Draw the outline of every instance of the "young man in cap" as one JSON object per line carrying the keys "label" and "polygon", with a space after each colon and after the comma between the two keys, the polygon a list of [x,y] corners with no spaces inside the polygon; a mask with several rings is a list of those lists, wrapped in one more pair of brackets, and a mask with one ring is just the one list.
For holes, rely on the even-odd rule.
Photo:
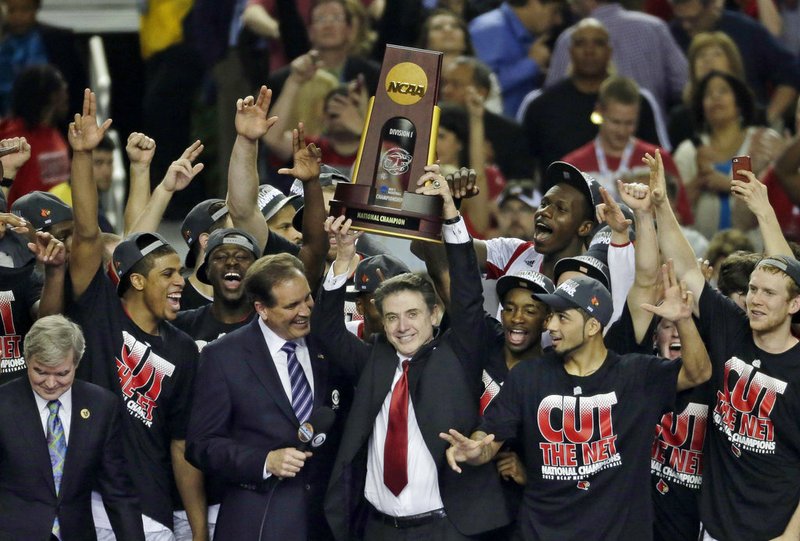
{"label": "young man in cap", "polygon": [[[765,234],[765,248],[769,256],[760,261],[750,276],[744,311],[705,282],[690,246],[682,234],[666,197],[666,183],[660,158],[656,155],[658,173],[651,191],[658,227],[658,241],[663,254],[673,259],[677,273],[694,294],[701,336],[707,342],[713,368],[710,394],[711,414],[704,456],[703,484],[700,495],[700,515],[707,540],[797,538],[800,534],[800,492],[797,481],[800,470],[800,433],[795,412],[800,405],[796,388],[800,383],[800,370],[797,360],[800,353],[800,343],[791,331],[792,316],[800,311],[800,264],[788,253],[781,255]],[[750,182],[732,181],[732,195],[741,197],[757,186],[758,180],[749,172],[744,172]]]}
{"label": "young man in cap", "polygon": [[488,409],[479,429],[469,438],[454,430],[439,435],[452,445],[447,451],[448,464],[458,473],[463,461],[473,466],[489,462],[508,438],[519,438],[525,450],[527,486],[518,521],[521,539],[652,539],[652,523],[648,467],[654,427],[664,410],[673,402],[676,391],[705,382],[710,372],[708,356],[691,317],[690,298],[671,274],[666,301],[658,307],[648,305],[651,310],[678,322],[684,343],[684,363],[638,354],[619,355],[605,348],[602,331],[612,315],[611,295],[597,280],[584,276],[566,280],[551,294],[535,295],[554,311],[547,324],[554,349],[534,361],[523,363],[510,373],[492,407]]}
{"label": "young man in cap", "polygon": [[192,310],[208,304],[213,300],[213,291],[208,284],[202,282],[197,275],[198,261],[202,262],[205,255],[205,247],[209,236],[214,230],[229,227],[228,209],[223,199],[208,199],[197,204],[186,216],[181,225],[180,232],[189,249],[185,259],[185,265],[187,269],[192,269],[192,273],[188,277],[181,298],[181,310]]}
{"label": "young man in cap", "polygon": [[497,201],[498,207],[497,220],[498,224],[496,236],[516,238],[525,241],[533,241],[535,222],[535,214],[542,196],[535,189],[532,182],[526,181],[509,181]]}
{"label": "young man in cap", "polygon": [[353,277],[353,284],[347,286],[346,299],[354,303],[358,315],[363,317],[359,319],[354,319],[347,322],[348,330],[363,340],[370,340],[373,335],[384,333],[383,324],[379,313],[373,302],[375,291],[384,280],[410,271],[404,262],[388,254],[382,254],[368,257],[361,260],[356,267]]}
{"label": "young man in cap", "polygon": [[175,320],[175,326],[182,330],[194,339],[200,350],[209,342],[248,323],[255,313],[244,292],[243,281],[248,269],[261,255],[254,238],[243,230],[226,228],[215,230],[208,238],[203,261],[197,270],[197,279],[213,288],[214,298],[213,302],[193,310],[181,311]]}
{"label": "young man in cap", "polygon": [[296,229],[293,224],[293,220],[296,213],[294,204],[302,204],[302,200],[299,195],[294,194],[287,196],[275,187],[266,184],[259,187],[258,206],[267,223],[269,229],[293,244],[302,245],[302,235],[299,231],[303,228],[300,221],[300,229]]}
{"label": "young man in cap", "polygon": [[[330,361],[342,366],[358,385],[326,496],[325,513],[337,541],[357,537],[364,526],[364,539],[405,539],[409,532],[432,539],[464,539],[508,524],[508,516],[493,466],[475,468],[469,475],[457,477],[444,466],[444,444],[435,437],[442,425],[468,426],[477,422],[481,371],[488,352],[488,342],[475,330],[483,320],[481,286],[474,254],[466,227],[451,198],[449,185],[433,165],[418,183],[430,182],[416,191],[443,198],[443,235],[454,274],[451,311],[455,314],[449,330],[439,333],[434,326],[439,310],[431,281],[416,274],[402,274],[383,282],[375,292],[375,303],[384,323],[385,334],[365,343],[348,333],[340,316],[357,234],[351,234],[345,216],[328,220],[327,229],[337,235],[337,255],[312,315],[312,325],[326,337],[323,345]],[[366,526],[358,518],[366,516]]]}
{"label": "young man in cap", "polygon": [[20,216],[29,222],[34,231],[43,231],[49,233],[58,240],[64,243],[68,256],[71,248],[74,225],[72,208],[50,192],[34,191],[23,196],[14,201],[11,208],[11,212]]}
{"label": "young man in cap", "polygon": [[[85,330],[87,348],[77,376],[116,392],[123,400],[123,435],[125,452],[142,508],[144,528],[149,539],[171,539],[173,524],[172,481],[176,484],[188,513],[194,536],[200,539],[207,539],[206,511],[201,476],[184,458],[184,442],[197,356],[194,341],[169,323],[178,314],[184,281],[180,274],[181,262],[176,252],[156,233],[137,233],[123,241],[114,252],[112,264],[118,283],[115,288],[102,266],[102,243],[97,218],[97,190],[92,177],[91,153],[110,124],[109,119],[99,128],[95,117],[96,101],[95,95],[86,89],[83,111],[70,126],[69,139],[73,149],[72,176],[75,206],[75,230],[69,268],[73,301],[70,311]],[[109,525],[100,498],[93,499],[93,512],[100,536],[106,535]]]}

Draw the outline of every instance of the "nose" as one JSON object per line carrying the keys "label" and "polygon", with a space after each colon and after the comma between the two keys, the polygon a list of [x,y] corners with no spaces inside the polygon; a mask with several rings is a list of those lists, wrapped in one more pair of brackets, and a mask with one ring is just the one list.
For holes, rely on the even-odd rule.
{"label": "nose", "polygon": [[520,322],[524,319],[522,310],[518,308],[515,308],[512,313],[511,320],[513,322]]}
{"label": "nose", "polygon": [[549,331],[554,331],[558,330],[557,318],[552,315],[549,315],[546,321],[546,329]]}

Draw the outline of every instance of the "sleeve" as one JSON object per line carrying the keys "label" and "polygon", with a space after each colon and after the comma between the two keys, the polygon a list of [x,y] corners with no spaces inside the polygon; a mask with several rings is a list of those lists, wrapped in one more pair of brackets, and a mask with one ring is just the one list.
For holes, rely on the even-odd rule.
{"label": "sleeve", "polygon": [[557,38],[554,49],[551,56],[550,64],[544,86],[549,87],[560,81],[567,76],[567,69],[570,62],[569,53],[569,46],[571,39],[571,29],[567,29]]}
{"label": "sleeve", "polygon": [[487,25],[483,26],[475,25],[470,27],[470,32],[474,48],[479,58],[488,65],[493,72],[497,75],[502,91],[507,92],[522,84],[526,84],[537,77],[542,70],[537,63],[526,54],[515,57],[509,56],[509,52],[499,45],[505,42],[506,36],[498,37],[498,32],[503,32],[501,28]]}
{"label": "sleeve", "polygon": [[300,251],[300,247],[277,234],[271,230],[269,230],[267,242],[263,250],[263,255],[269,255],[283,253],[288,253],[297,257]]}
{"label": "sleeve", "polygon": [[504,275],[508,265],[515,260],[515,256],[532,244],[516,238],[495,238],[485,241],[487,252],[487,278],[491,279],[495,279]]}
{"label": "sleeve", "polygon": [[679,173],[684,186],[688,186],[696,180],[697,174],[697,167],[696,160],[697,150],[693,142],[689,138],[679,144],[673,156],[674,162]]}
{"label": "sleeve", "polygon": [[[677,391],[678,375],[682,366],[682,362],[680,359],[672,360],[661,358],[654,356],[642,356],[646,361],[647,370],[643,380],[644,382],[644,398],[652,401],[652,403],[658,406],[659,413],[669,409],[673,408]],[[639,362],[641,361],[635,360],[632,362]]]}
{"label": "sleeve", "polygon": [[522,424],[524,406],[526,402],[524,388],[524,382],[529,370],[525,370],[526,366],[519,364],[510,371],[498,394],[486,410],[478,430],[482,431],[488,434],[495,434],[495,441],[504,441],[517,438]]}
{"label": "sleeve", "polygon": [[186,438],[186,457],[189,462],[205,472],[225,479],[234,483],[260,483],[263,479],[263,470],[267,454],[265,449],[244,444],[231,437],[229,427],[233,413],[229,386],[220,365],[225,362],[223,358],[207,354],[211,348],[204,348],[195,386],[193,405]]}
{"label": "sleeve", "polygon": [[613,306],[613,311],[610,323],[616,321],[620,316],[626,303],[628,293],[633,283],[635,275],[635,249],[632,241],[622,245],[609,244],[607,255],[608,265],[610,277]]}
{"label": "sleeve", "polygon": [[196,344],[186,335],[186,344],[181,344],[181,354],[182,358],[175,382],[175,393],[170,405],[169,418],[169,423],[172,440],[185,440],[190,416],[192,395],[196,377],[198,361],[198,354]]}
{"label": "sleeve", "polygon": [[604,337],[604,342],[607,348],[612,351],[619,354],[635,353],[650,354],[653,349],[652,342],[650,339],[655,331],[657,323],[654,317],[645,335],[644,341],[640,344],[636,342],[635,333],[631,314],[626,302],[625,303],[619,318],[613,323]]}

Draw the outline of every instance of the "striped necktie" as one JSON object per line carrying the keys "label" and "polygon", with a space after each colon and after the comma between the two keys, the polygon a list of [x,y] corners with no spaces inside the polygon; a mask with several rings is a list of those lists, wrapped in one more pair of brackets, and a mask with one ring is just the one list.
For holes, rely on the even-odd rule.
{"label": "striped necktie", "polygon": [[306,421],[310,417],[313,406],[313,394],[305,374],[298,360],[295,352],[297,344],[293,342],[286,342],[281,349],[287,356],[287,362],[292,394],[292,407],[298,420],[301,424]]}
{"label": "striped necktie", "polygon": [[[49,411],[46,436],[50,458],[56,494],[59,495],[61,482],[64,469],[64,464],[67,448],[66,436],[58,413],[61,405],[59,400],[48,401],[47,407]],[[53,535],[60,539],[60,524],[56,515],[51,531]]]}

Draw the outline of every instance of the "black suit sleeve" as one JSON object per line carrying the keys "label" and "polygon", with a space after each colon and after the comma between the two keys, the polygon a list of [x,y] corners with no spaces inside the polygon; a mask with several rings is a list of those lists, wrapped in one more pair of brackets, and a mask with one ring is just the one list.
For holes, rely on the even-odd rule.
{"label": "black suit sleeve", "polygon": [[226,362],[216,355],[206,355],[211,348],[207,346],[201,354],[200,366],[197,375],[191,416],[189,422],[185,456],[188,461],[210,475],[220,477],[235,483],[258,483],[262,481],[267,452],[264,448],[244,444],[232,437],[229,428],[233,414],[232,406],[233,402],[226,377],[221,368],[221,362]]}
{"label": "black suit sleeve", "polygon": [[98,477],[99,491],[103,498],[104,505],[116,537],[119,541],[144,541],[144,535],[142,521],[142,513],[130,475],[130,469],[124,456],[121,412],[116,403],[116,399],[111,399],[107,407],[111,410],[102,455],[102,469]]}
{"label": "black suit sleeve", "polygon": [[346,329],[344,318],[345,285],[337,289],[329,291],[320,286],[318,297],[311,318],[312,331],[317,338],[319,345],[326,357],[337,364],[351,382],[355,384],[371,353],[371,346],[361,340]]}

